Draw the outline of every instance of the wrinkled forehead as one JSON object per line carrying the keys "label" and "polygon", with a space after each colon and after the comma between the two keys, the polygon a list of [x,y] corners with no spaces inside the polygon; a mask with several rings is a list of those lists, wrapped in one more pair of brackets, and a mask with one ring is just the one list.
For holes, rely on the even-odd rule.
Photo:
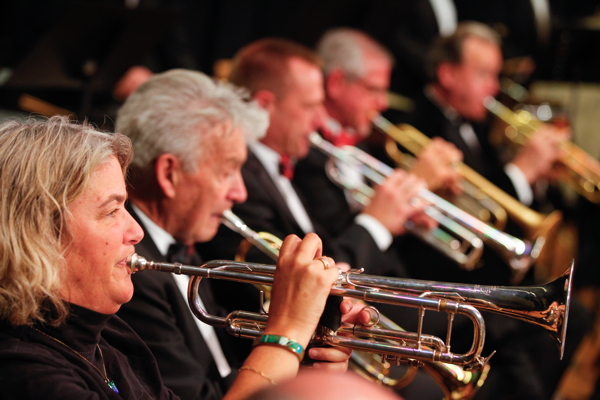
{"label": "wrinkled forehead", "polygon": [[246,149],[246,133],[244,129],[241,125],[235,125],[230,121],[226,121],[213,127],[211,131],[204,134],[199,144],[201,148],[202,157],[201,162],[205,159],[212,158],[211,155],[227,153],[234,153],[239,152]]}

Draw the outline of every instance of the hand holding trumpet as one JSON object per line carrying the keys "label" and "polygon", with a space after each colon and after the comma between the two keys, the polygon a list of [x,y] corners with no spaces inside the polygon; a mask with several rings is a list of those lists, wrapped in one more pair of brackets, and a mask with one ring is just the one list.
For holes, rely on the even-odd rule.
{"label": "hand holding trumpet", "polygon": [[375,188],[375,195],[371,198],[371,202],[364,208],[363,213],[371,216],[377,219],[394,236],[404,233],[406,229],[405,226],[407,220],[422,214],[424,209],[427,204],[417,198],[417,194],[426,187],[426,183],[415,175],[399,170],[395,170],[384,182]]}
{"label": "hand holding trumpet", "polygon": [[566,128],[561,128],[548,124],[543,124],[526,142],[515,158],[512,163],[520,169],[531,185],[541,178],[551,178],[554,164],[565,154],[561,144],[570,139],[570,130]]}
{"label": "hand holding trumpet", "polygon": [[463,161],[463,157],[462,152],[456,148],[453,144],[440,138],[433,138],[430,143],[421,150],[410,168],[410,172],[425,180],[430,191],[435,191],[442,189],[450,190],[452,194],[460,194],[462,191],[459,184],[462,178],[455,166]]}
{"label": "hand holding trumpet", "polygon": [[[325,300],[340,273],[333,259],[322,255],[322,242],[316,234],[308,233],[303,240],[294,235],[287,236],[280,249],[269,312],[270,317],[264,334],[274,334],[294,338],[306,348],[323,312]],[[314,360],[312,367],[342,373],[347,370],[351,350],[346,348],[313,347],[308,350],[308,356]],[[342,316],[342,321],[353,324],[358,323],[366,325],[373,319],[370,311],[355,307],[348,298],[339,305]]]}
{"label": "hand holding trumpet", "polygon": [[[322,242],[316,234],[308,233],[303,240],[294,235],[287,236],[281,247],[273,287],[271,303],[269,311],[270,319],[265,330],[265,334],[275,334],[293,338],[303,345],[307,345],[324,310],[325,301],[338,277],[339,273],[332,258],[322,256]],[[329,268],[324,269],[326,263]]]}

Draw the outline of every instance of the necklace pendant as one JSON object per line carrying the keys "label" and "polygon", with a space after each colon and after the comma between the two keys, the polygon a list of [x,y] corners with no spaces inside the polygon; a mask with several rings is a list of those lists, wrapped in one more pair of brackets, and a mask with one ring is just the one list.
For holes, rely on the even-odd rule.
{"label": "necklace pendant", "polygon": [[107,384],[110,389],[117,393],[119,393],[119,391],[115,383],[112,380],[108,381],[107,379]]}

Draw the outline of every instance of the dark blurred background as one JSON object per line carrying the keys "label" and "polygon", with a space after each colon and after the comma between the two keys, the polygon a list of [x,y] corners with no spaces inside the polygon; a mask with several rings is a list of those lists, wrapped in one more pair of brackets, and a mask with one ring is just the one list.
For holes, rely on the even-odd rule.
{"label": "dark blurred background", "polygon": [[[391,89],[409,97],[419,90],[423,79],[421,60],[429,42],[437,32],[427,0],[124,0],[119,1],[105,0],[20,0],[1,6],[0,19],[0,106],[5,114],[22,111],[62,110],[75,113],[79,119],[87,118],[109,129],[120,102],[112,97],[113,87],[132,65],[141,65],[156,73],[175,67],[195,69],[212,75],[215,60],[231,58],[240,47],[256,39],[270,36],[289,38],[312,47],[325,30],[332,27],[345,26],[363,29],[387,46],[398,59]],[[503,35],[505,57],[519,66],[522,60],[533,61],[534,68],[513,68],[512,75],[526,84],[537,81],[600,83],[600,18],[596,14],[598,0],[547,0],[551,12],[546,34],[542,37],[536,27],[530,2],[525,0],[454,0],[458,20],[477,20],[495,27]]]}

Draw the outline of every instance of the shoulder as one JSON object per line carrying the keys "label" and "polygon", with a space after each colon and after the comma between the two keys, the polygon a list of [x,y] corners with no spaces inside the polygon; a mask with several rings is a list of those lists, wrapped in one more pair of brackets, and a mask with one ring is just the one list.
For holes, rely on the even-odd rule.
{"label": "shoulder", "polygon": [[[21,333],[21,337],[3,335],[0,339],[0,384],[3,389],[2,399],[31,399],[42,398],[46,399],[75,398],[85,399],[90,398],[102,398],[94,393],[94,388],[90,387],[91,382],[83,377],[82,370],[78,369],[64,354],[41,343],[32,342],[27,339],[28,335]],[[67,394],[71,394],[70,398]]]}
{"label": "shoulder", "polygon": [[46,365],[55,368],[64,368],[70,365],[67,360],[54,350],[43,344],[30,341],[24,330],[29,328],[15,328],[10,333],[2,332],[0,339],[0,368],[3,369],[7,363],[16,367],[19,365],[32,364]]}

